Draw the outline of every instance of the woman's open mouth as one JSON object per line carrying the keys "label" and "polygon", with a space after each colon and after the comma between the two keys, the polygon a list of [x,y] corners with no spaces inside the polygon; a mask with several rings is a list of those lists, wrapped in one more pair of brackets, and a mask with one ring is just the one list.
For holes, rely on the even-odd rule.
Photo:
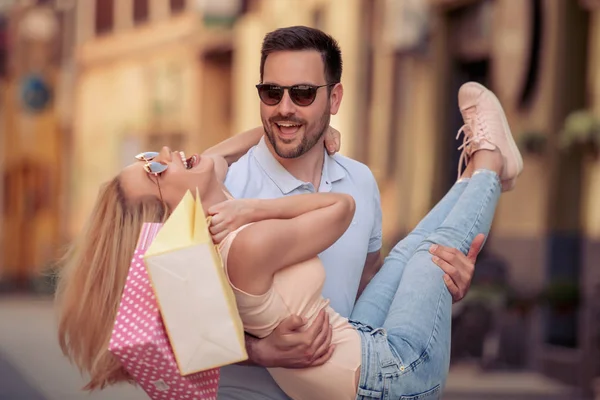
{"label": "woman's open mouth", "polygon": [[180,151],[179,153],[183,164],[186,169],[191,169],[198,165],[200,158],[197,154],[195,154],[188,158],[186,158],[184,151]]}

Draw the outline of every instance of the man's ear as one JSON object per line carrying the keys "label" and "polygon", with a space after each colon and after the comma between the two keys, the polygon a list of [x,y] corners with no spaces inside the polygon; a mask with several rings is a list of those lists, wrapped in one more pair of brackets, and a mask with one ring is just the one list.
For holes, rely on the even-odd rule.
{"label": "man's ear", "polygon": [[329,98],[330,104],[330,114],[335,115],[338,111],[341,104],[342,99],[343,95],[343,86],[341,83],[337,83],[331,90],[330,99]]}

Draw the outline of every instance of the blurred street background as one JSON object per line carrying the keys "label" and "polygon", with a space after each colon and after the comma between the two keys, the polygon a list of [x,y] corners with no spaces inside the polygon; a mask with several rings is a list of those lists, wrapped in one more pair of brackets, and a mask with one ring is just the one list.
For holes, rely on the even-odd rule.
{"label": "blurred street background", "polygon": [[382,196],[385,250],[409,232],[455,181],[459,154],[454,136],[462,124],[456,96],[460,84],[474,79],[495,91],[504,107],[524,158],[525,168],[515,191],[502,197],[486,248],[479,256],[473,285],[466,299],[454,306],[452,366],[444,399],[600,399],[600,67],[600,0],[0,0],[0,399],[62,400],[75,399],[145,399],[144,393],[126,385],[90,395],[79,391],[84,381],[58,350],[52,295],[57,260],[71,238],[77,235],[101,184],[130,162],[134,154],[164,145],[196,153],[232,135],[260,125],[259,102],[254,85],[259,81],[260,46],[263,36],[276,28],[300,24],[320,28],[338,39],[344,59],[342,108],[330,123],[342,133],[342,153],[367,164],[375,174]]}

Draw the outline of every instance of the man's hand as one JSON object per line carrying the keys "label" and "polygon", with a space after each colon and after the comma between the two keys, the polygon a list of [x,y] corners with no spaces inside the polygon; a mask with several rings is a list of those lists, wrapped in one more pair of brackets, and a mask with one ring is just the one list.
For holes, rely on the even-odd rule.
{"label": "man's hand", "polygon": [[326,148],[329,155],[332,155],[339,151],[341,146],[341,136],[340,132],[330,126],[329,126],[327,131],[324,137],[324,144]]}
{"label": "man's hand", "polygon": [[251,353],[252,361],[264,367],[303,368],[321,365],[330,359],[336,346],[331,346],[332,330],[327,312],[321,310],[317,317],[306,330],[306,321],[297,315],[293,315],[283,320],[275,330],[267,337],[254,343]]}
{"label": "man's hand", "polygon": [[437,265],[445,272],[444,279],[446,285],[452,296],[454,302],[460,301],[466,294],[470,286],[473,277],[475,262],[485,240],[484,234],[479,234],[474,238],[467,256],[457,249],[438,245],[431,245],[430,252],[433,256],[433,262]]}

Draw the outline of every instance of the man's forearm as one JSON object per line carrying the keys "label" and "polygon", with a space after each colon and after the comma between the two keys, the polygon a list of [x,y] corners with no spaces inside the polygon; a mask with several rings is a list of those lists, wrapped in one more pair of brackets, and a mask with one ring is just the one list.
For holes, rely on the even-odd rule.
{"label": "man's forearm", "polygon": [[244,338],[245,336],[245,345],[248,356],[248,360],[237,363],[239,365],[258,366],[262,366],[262,360],[259,353],[257,345],[260,339],[245,333]]}
{"label": "man's forearm", "polygon": [[208,149],[201,154],[206,155],[218,155],[226,159],[228,166],[235,162],[245,154],[248,150],[259,142],[264,133],[263,126],[254,128],[236,135],[227,139]]}
{"label": "man's forearm", "polygon": [[376,271],[370,271],[364,270],[360,280],[359,287],[357,293],[356,299],[358,300],[358,299],[366,287],[372,279],[376,274]]}
{"label": "man's forearm", "polygon": [[383,265],[383,261],[381,257],[380,251],[376,251],[368,254],[365,263],[358,290],[356,299],[358,299],[364,290],[371,280],[379,271]]}

